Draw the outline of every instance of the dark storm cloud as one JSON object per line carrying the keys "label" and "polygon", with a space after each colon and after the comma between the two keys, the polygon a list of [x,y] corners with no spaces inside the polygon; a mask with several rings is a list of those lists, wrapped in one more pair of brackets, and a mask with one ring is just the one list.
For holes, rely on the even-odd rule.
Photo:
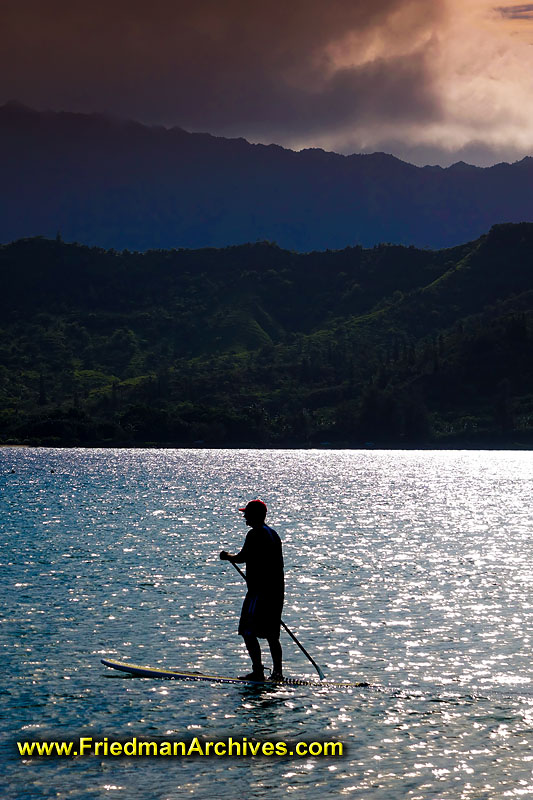
{"label": "dark storm cloud", "polygon": [[[194,2],[99,0],[84,4],[65,0],[2,0],[3,46],[0,51],[0,99],[17,99],[34,106],[89,111],[102,110],[147,121],[265,139],[332,130],[363,122],[433,119],[439,114],[430,76],[427,45],[410,48],[410,41],[432,24],[443,8],[441,0],[327,0],[274,0],[269,3],[247,0],[198,0]],[[335,47],[352,33],[355,48],[377,37],[382,45],[373,56],[347,64],[337,60]],[[395,43],[390,56],[383,48],[383,36]]]}
{"label": "dark storm cloud", "polygon": [[518,19],[533,19],[533,4],[523,4],[519,5],[498,7],[496,10],[505,18]]}

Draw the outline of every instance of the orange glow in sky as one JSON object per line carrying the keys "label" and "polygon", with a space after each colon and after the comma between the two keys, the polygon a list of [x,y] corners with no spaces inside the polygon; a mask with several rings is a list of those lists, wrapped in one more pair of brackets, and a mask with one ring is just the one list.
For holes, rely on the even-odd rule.
{"label": "orange glow in sky", "polygon": [[[319,142],[323,147],[335,150],[374,150],[393,145],[416,158],[416,151],[442,151],[440,162],[457,160],[457,153],[474,151],[478,148],[496,152],[504,151],[511,160],[533,152],[533,4],[495,6],[490,0],[446,0],[431,19],[420,18],[420,4],[407,3],[389,16],[383,25],[374,29],[370,34],[353,32],[328,46],[327,53],[330,70],[359,67],[394,57],[420,55],[431,84],[431,93],[439,108],[433,119],[399,121],[382,119],[378,126],[371,120],[355,126],[325,133]],[[316,145],[316,136],[311,139],[296,136],[291,143],[297,148]],[[488,164],[494,161],[489,152],[486,157]]]}
{"label": "orange glow in sky", "polygon": [[112,115],[225,136],[242,136],[253,142],[276,143],[293,148],[320,147],[345,153],[386,151],[412,162],[449,164],[460,159],[481,165],[503,160],[512,161],[533,153],[533,3],[515,4],[499,0],[279,0],[151,0],[94,0],[88,5],[65,0],[1,0],[0,13],[3,34],[0,52],[0,104],[13,99],[37,108],[87,112],[104,111]]}

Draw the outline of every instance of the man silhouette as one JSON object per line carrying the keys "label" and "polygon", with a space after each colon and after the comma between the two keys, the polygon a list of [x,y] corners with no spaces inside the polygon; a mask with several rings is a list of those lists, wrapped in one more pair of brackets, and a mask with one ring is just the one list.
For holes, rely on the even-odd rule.
{"label": "man silhouette", "polygon": [[280,634],[281,615],[284,599],[284,569],[281,539],[275,531],[264,523],[268,509],[262,500],[253,500],[238,511],[243,511],[246,524],[251,528],[239,553],[232,555],[225,551],[220,552],[220,558],[237,563],[246,563],[247,593],[243,602],[238,631],[243,638],[252,662],[252,672],[242,677],[247,680],[265,680],[264,667],[261,661],[261,653],[258,637],[267,639],[272,657],[273,665],[270,680],[282,680],[282,650],[279,638]]}

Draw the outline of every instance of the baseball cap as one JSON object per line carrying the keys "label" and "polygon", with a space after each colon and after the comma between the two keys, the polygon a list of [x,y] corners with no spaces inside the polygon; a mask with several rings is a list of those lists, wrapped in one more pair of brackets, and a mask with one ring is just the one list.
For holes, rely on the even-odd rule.
{"label": "baseball cap", "polygon": [[267,506],[263,501],[259,499],[255,499],[247,503],[245,507],[237,509],[242,512],[246,511],[259,512],[266,515],[267,510]]}

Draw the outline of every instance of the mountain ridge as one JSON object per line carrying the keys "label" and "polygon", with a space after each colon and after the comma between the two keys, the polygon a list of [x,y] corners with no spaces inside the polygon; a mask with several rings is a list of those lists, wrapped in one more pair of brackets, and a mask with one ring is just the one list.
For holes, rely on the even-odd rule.
{"label": "mountain ridge", "polygon": [[284,248],[304,252],[386,242],[435,248],[451,247],[476,238],[495,223],[533,220],[533,158],[527,157],[512,164],[503,163],[481,168],[459,162],[449,167],[411,165],[391,155],[379,153],[343,155],[315,148],[293,151],[277,145],[251,144],[242,138],[233,139],[111,118],[105,115],[87,115],[70,112],[39,112],[14,104],[0,107],[0,171],[4,189],[0,206],[0,242],[40,234],[50,237],[60,230],[65,239],[108,248],[141,250],[179,248],[218,247],[258,240],[276,241]]}
{"label": "mountain ridge", "polygon": [[341,160],[379,158],[406,165],[419,170],[439,170],[443,171],[466,167],[485,171],[502,166],[513,166],[533,161],[533,156],[525,156],[513,162],[502,161],[486,166],[479,166],[460,160],[445,167],[438,164],[417,165],[384,151],[344,153],[313,146],[301,148],[297,150],[275,143],[252,142],[241,136],[224,136],[205,131],[190,131],[178,125],[149,124],[130,118],[118,117],[105,111],[85,112],[77,112],[51,109],[39,110],[15,100],[10,100],[0,106],[0,120],[4,121],[8,116],[44,117],[50,119],[57,117],[85,119],[99,121],[120,128],[137,128],[173,134],[183,134],[194,137],[202,137],[231,143],[239,141],[253,148],[264,149],[275,149],[296,155],[316,153],[335,157]]}

